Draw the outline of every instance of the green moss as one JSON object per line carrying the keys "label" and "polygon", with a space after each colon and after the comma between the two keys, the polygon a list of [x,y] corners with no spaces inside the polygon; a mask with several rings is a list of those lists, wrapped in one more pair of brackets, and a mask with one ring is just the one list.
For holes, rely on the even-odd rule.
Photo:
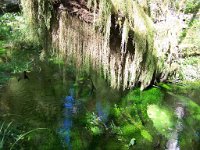
{"label": "green moss", "polygon": [[170,132],[173,128],[175,124],[175,117],[173,113],[166,108],[158,106],[159,105],[149,105],[147,111],[148,116],[153,122],[154,127],[156,128],[158,132],[167,137],[168,137],[171,132]]}
{"label": "green moss", "polygon": [[147,130],[141,130],[141,134],[143,137],[145,139],[150,142],[152,142],[153,137],[151,135]]}
{"label": "green moss", "polygon": [[135,102],[133,103],[138,102],[140,101],[140,94],[141,92],[139,88],[138,88],[136,89],[135,89],[127,94],[123,100],[129,102]]}
{"label": "green moss", "polygon": [[188,96],[194,92],[199,90],[200,88],[200,81],[196,80],[198,81],[192,82],[188,81],[184,81],[179,84],[173,85],[172,90],[179,94],[186,94]]}
{"label": "green moss", "polygon": [[128,124],[124,125],[121,129],[123,134],[123,136],[128,137],[133,137],[135,132],[137,132],[138,131],[136,127],[132,124]]}
{"label": "green moss", "polygon": [[128,93],[123,100],[129,102],[127,103],[132,102],[136,103],[149,104],[156,104],[161,103],[164,97],[163,93],[159,90],[161,89],[156,88],[152,88],[144,91],[140,91],[140,89],[136,89]]}
{"label": "green moss", "polygon": [[156,88],[152,88],[150,89],[142,92],[141,98],[142,102],[142,103],[147,104],[156,104],[161,103],[161,100],[162,102],[164,96],[162,92],[161,93],[160,89]]}
{"label": "green moss", "polygon": [[171,91],[173,89],[172,85],[163,83],[159,83],[158,85],[163,88],[169,91]]}

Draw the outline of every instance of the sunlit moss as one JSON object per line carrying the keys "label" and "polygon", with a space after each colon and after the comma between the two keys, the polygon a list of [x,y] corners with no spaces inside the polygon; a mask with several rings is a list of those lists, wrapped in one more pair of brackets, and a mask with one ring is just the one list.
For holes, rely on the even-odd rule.
{"label": "sunlit moss", "polygon": [[159,83],[159,87],[160,86],[165,89],[170,91],[171,90],[173,89],[172,85],[163,83]]}
{"label": "sunlit moss", "polygon": [[90,128],[90,129],[94,136],[95,135],[99,135],[103,132],[102,131],[98,126],[94,126]]}
{"label": "sunlit moss", "polygon": [[141,134],[144,138],[150,142],[152,142],[153,137],[151,135],[147,130],[141,130]]}
{"label": "sunlit moss", "polygon": [[159,90],[161,89],[156,88],[152,88],[144,91],[140,91],[140,89],[136,89],[128,93],[124,99],[124,101],[132,102],[135,103],[150,104],[156,104],[161,103],[164,97],[163,93]]}
{"label": "sunlit moss", "polygon": [[123,135],[127,137],[133,137],[135,132],[137,132],[138,131],[136,127],[132,124],[127,124],[121,128]]}
{"label": "sunlit moss", "polygon": [[148,116],[153,122],[154,127],[156,128],[158,132],[166,136],[169,136],[170,132],[173,128],[175,124],[174,119],[173,113],[172,113],[165,108],[163,108],[157,105],[149,105],[147,109],[147,112]]}
{"label": "sunlit moss", "polygon": [[147,90],[143,92],[142,91],[141,97],[142,103],[151,104],[156,104],[161,103],[164,97],[164,94],[159,90],[161,89],[156,88],[152,88],[148,90]]}

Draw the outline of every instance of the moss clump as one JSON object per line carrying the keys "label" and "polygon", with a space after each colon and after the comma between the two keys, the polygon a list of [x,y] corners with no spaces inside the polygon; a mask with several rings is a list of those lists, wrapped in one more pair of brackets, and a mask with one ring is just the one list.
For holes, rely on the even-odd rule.
{"label": "moss clump", "polygon": [[143,137],[145,139],[150,142],[152,142],[153,137],[151,135],[147,130],[141,130],[141,134]]}
{"label": "moss clump", "polygon": [[162,102],[164,98],[164,94],[162,93],[160,89],[156,88],[152,88],[144,91],[140,91],[140,89],[136,89],[130,92],[123,98],[122,103],[125,105],[129,105],[131,106],[127,107],[128,112],[138,120],[138,121],[143,123],[144,124],[148,122],[149,120],[149,118],[147,114],[147,106],[153,104],[155,104],[160,105]]}
{"label": "moss clump", "polygon": [[163,83],[159,83],[159,86],[164,89],[170,91],[173,89],[172,85]]}
{"label": "moss clump", "polygon": [[156,88],[152,88],[144,91],[140,91],[140,89],[136,89],[128,93],[125,97],[123,101],[127,101],[129,104],[129,102],[137,104],[157,104],[161,103],[164,97],[164,95],[161,91],[160,89]]}
{"label": "moss clump", "polygon": [[139,131],[138,130],[133,124],[127,124],[125,125],[121,128],[123,136],[124,136],[129,138],[134,137],[135,132]]}
{"label": "moss clump", "polygon": [[[153,142],[153,136],[156,136],[154,131],[152,130],[153,126],[151,119],[148,115],[148,106],[150,106],[154,104],[160,105],[162,103],[164,96],[160,90],[160,89],[156,88],[152,88],[144,91],[142,91],[138,88],[128,93],[122,100],[122,107],[115,105],[115,106],[112,111],[113,115],[112,118],[115,120],[113,120],[119,129],[118,135],[122,135],[119,137],[126,143],[130,143],[130,141],[133,137],[136,141],[136,146],[137,148],[137,143],[142,143],[142,141],[146,141],[147,145]],[[171,127],[171,124],[167,124],[166,122],[162,124],[164,124],[168,127]]]}

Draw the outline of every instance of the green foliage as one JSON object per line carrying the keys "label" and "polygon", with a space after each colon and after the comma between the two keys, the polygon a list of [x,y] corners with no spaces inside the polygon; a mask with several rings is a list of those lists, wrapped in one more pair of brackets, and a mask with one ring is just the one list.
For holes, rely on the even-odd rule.
{"label": "green foliage", "polygon": [[180,34],[179,41],[183,41],[184,37],[185,38],[187,34],[187,29],[183,29],[183,30]]}
{"label": "green foliage", "polygon": [[[9,123],[5,122],[0,122],[0,149],[10,149],[10,150],[21,147],[23,146],[21,145],[23,142],[31,140],[32,137],[29,135],[33,134],[32,135],[36,132],[40,130],[46,130],[46,128],[38,128],[28,131],[29,132],[24,131],[24,128],[23,128],[17,124],[15,124],[12,122]],[[23,141],[21,144],[20,141]]]}
{"label": "green foliage", "polygon": [[19,13],[5,13],[4,15],[0,16],[0,41],[3,40],[12,40],[17,39],[19,40],[21,36],[20,30],[23,28],[23,20]]}
{"label": "green foliage", "polygon": [[194,13],[198,12],[199,8],[200,8],[200,4],[199,0],[187,0],[186,3],[185,13]]}
{"label": "green foliage", "polygon": [[119,118],[121,115],[121,109],[115,104],[113,109],[111,110],[112,112],[111,111],[112,115],[116,118]]}
{"label": "green foliage", "polygon": [[148,90],[147,90],[143,92],[142,91],[141,98],[142,103],[147,104],[157,104],[162,102],[164,94],[163,96],[163,93],[159,90],[161,89],[156,88],[152,88]]}
{"label": "green foliage", "polygon": [[14,147],[18,142],[19,141],[23,139],[24,139],[24,137],[31,133],[36,131],[39,130],[46,130],[46,128],[36,128],[38,129],[34,129],[27,132],[19,135],[16,140],[12,145],[10,149],[11,150],[14,148]]}
{"label": "green foliage", "polygon": [[103,127],[98,117],[95,113],[87,113],[86,115],[87,129],[94,135],[101,135],[99,134],[103,133]]}
{"label": "green foliage", "polygon": [[188,57],[190,58],[186,58],[183,63],[182,65],[190,65],[195,66],[200,64],[200,60],[199,62],[200,58],[200,57]]}
{"label": "green foliage", "polygon": [[133,124],[127,124],[125,125],[121,128],[123,136],[128,137],[130,138],[134,136],[135,132],[139,131],[138,130]]}
{"label": "green foliage", "polygon": [[63,59],[55,56],[53,56],[48,60],[51,62],[58,65],[63,65],[64,63]]}
{"label": "green foliage", "polygon": [[1,125],[0,128],[0,149],[3,149],[4,148],[5,140],[8,140],[6,139],[7,137],[10,133],[10,127],[12,123],[13,122],[11,122],[7,124],[4,122],[0,124]]}
{"label": "green foliage", "polygon": [[53,1],[49,0],[38,0],[34,1],[30,0],[21,0],[21,4],[22,8],[23,16],[25,20],[24,25],[25,23],[24,30],[25,40],[34,42],[34,43],[42,45],[45,50],[47,49],[48,45],[47,41],[49,37],[48,32],[50,29],[50,24],[52,15],[53,7]]}
{"label": "green foliage", "polygon": [[123,134],[122,131],[122,130],[120,126],[116,126],[114,122],[112,121],[110,125],[111,133],[115,135],[119,135],[119,136]]}
{"label": "green foliage", "polygon": [[23,41],[21,30],[23,27],[23,22],[22,18],[19,14],[15,14],[7,13],[1,16],[0,17],[0,67],[0,84],[2,84],[6,83],[9,79],[11,74],[14,73],[19,73],[25,71],[31,71],[33,66],[34,54],[38,53],[38,45],[34,45],[33,43]]}

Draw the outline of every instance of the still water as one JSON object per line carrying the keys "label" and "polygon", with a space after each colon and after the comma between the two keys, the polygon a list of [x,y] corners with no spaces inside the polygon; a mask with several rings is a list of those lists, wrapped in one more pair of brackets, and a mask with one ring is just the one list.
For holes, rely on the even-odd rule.
{"label": "still water", "polygon": [[[3,89],[1,89],[0,98],[0,117],[1,121],[0,124],[4,129],[8,127],[6,134],[13,132],[12,135],[6,136],[4,135],[3,149],[10,149],[11,146],[15,149],[80,149],[91,148],[96,147],[96,140],[94,140],[90,132],[88,132],[86,119],[92,117],[92,113],[97,114],[96,119],[99,117],[100,122],[105,125],[108,117],[110,105],[115,101],[119,100],[119,95],[109,88],[103,80],[96,81],[96,83],[101,82],[101,85],[94,88],[91,80],[88,76],[77,79],[70,74],[66,74],[64,69],[55,65],[50,64],[43,66],[36,71],[27,73],[28,79],[23,79],[24,74],[14,75]],[[18,136],[24,134],[26,134],[23,138],[18,141],[13,147],[13,144]],[[0,139],[3,138],[3,129],[2,131]],[[29,134],[25,133],[34,130],[34,131]],[[96,93],[97,89],[100,92]]]}
{"label": "still water", "polygon": [[[200,105],[199,88],[193,88],[191,92],[178,90],[173,92],[162,91],[164,96],[163,104],[167,110],[161,105],[147,105],[148,121],[139,123],[133,123],[138,118],[134,116],[135,111],[131,110],[132,119],[126,113],[132,104],[132,101],[124,103],[120,102],[122,95],[120,92],[110,89],[104,80],[86,75],[78,76],[73,75],[62,66],[50,64],[41,66],[34,71],[27,73],[28,79],[19,79],[23,74],[14,75],[8,82],[5,87],[0,90],[0,149],[4,149],[50,150],[60,150],[64,149],[73,150],[86,149],[97,150],[106,149],[110,150],[133,149],[167,149],[171,150],[184,149],[199,149],[200,144]],[[175,121],[172,123],[166,121],[168,116],[168,111],[174,115]],[[118,110],[122,117],[117,120],[112,114],[114,110]],[[140,133],[143,137],[138,139],[130,132]],[[135,131],[127,126],[131,123],[137,127]],[[146,139],[151,142],[146,144]],[[141,120],[144,116],[140,116]],[[153,135],[148,134],[153,133]]]}

